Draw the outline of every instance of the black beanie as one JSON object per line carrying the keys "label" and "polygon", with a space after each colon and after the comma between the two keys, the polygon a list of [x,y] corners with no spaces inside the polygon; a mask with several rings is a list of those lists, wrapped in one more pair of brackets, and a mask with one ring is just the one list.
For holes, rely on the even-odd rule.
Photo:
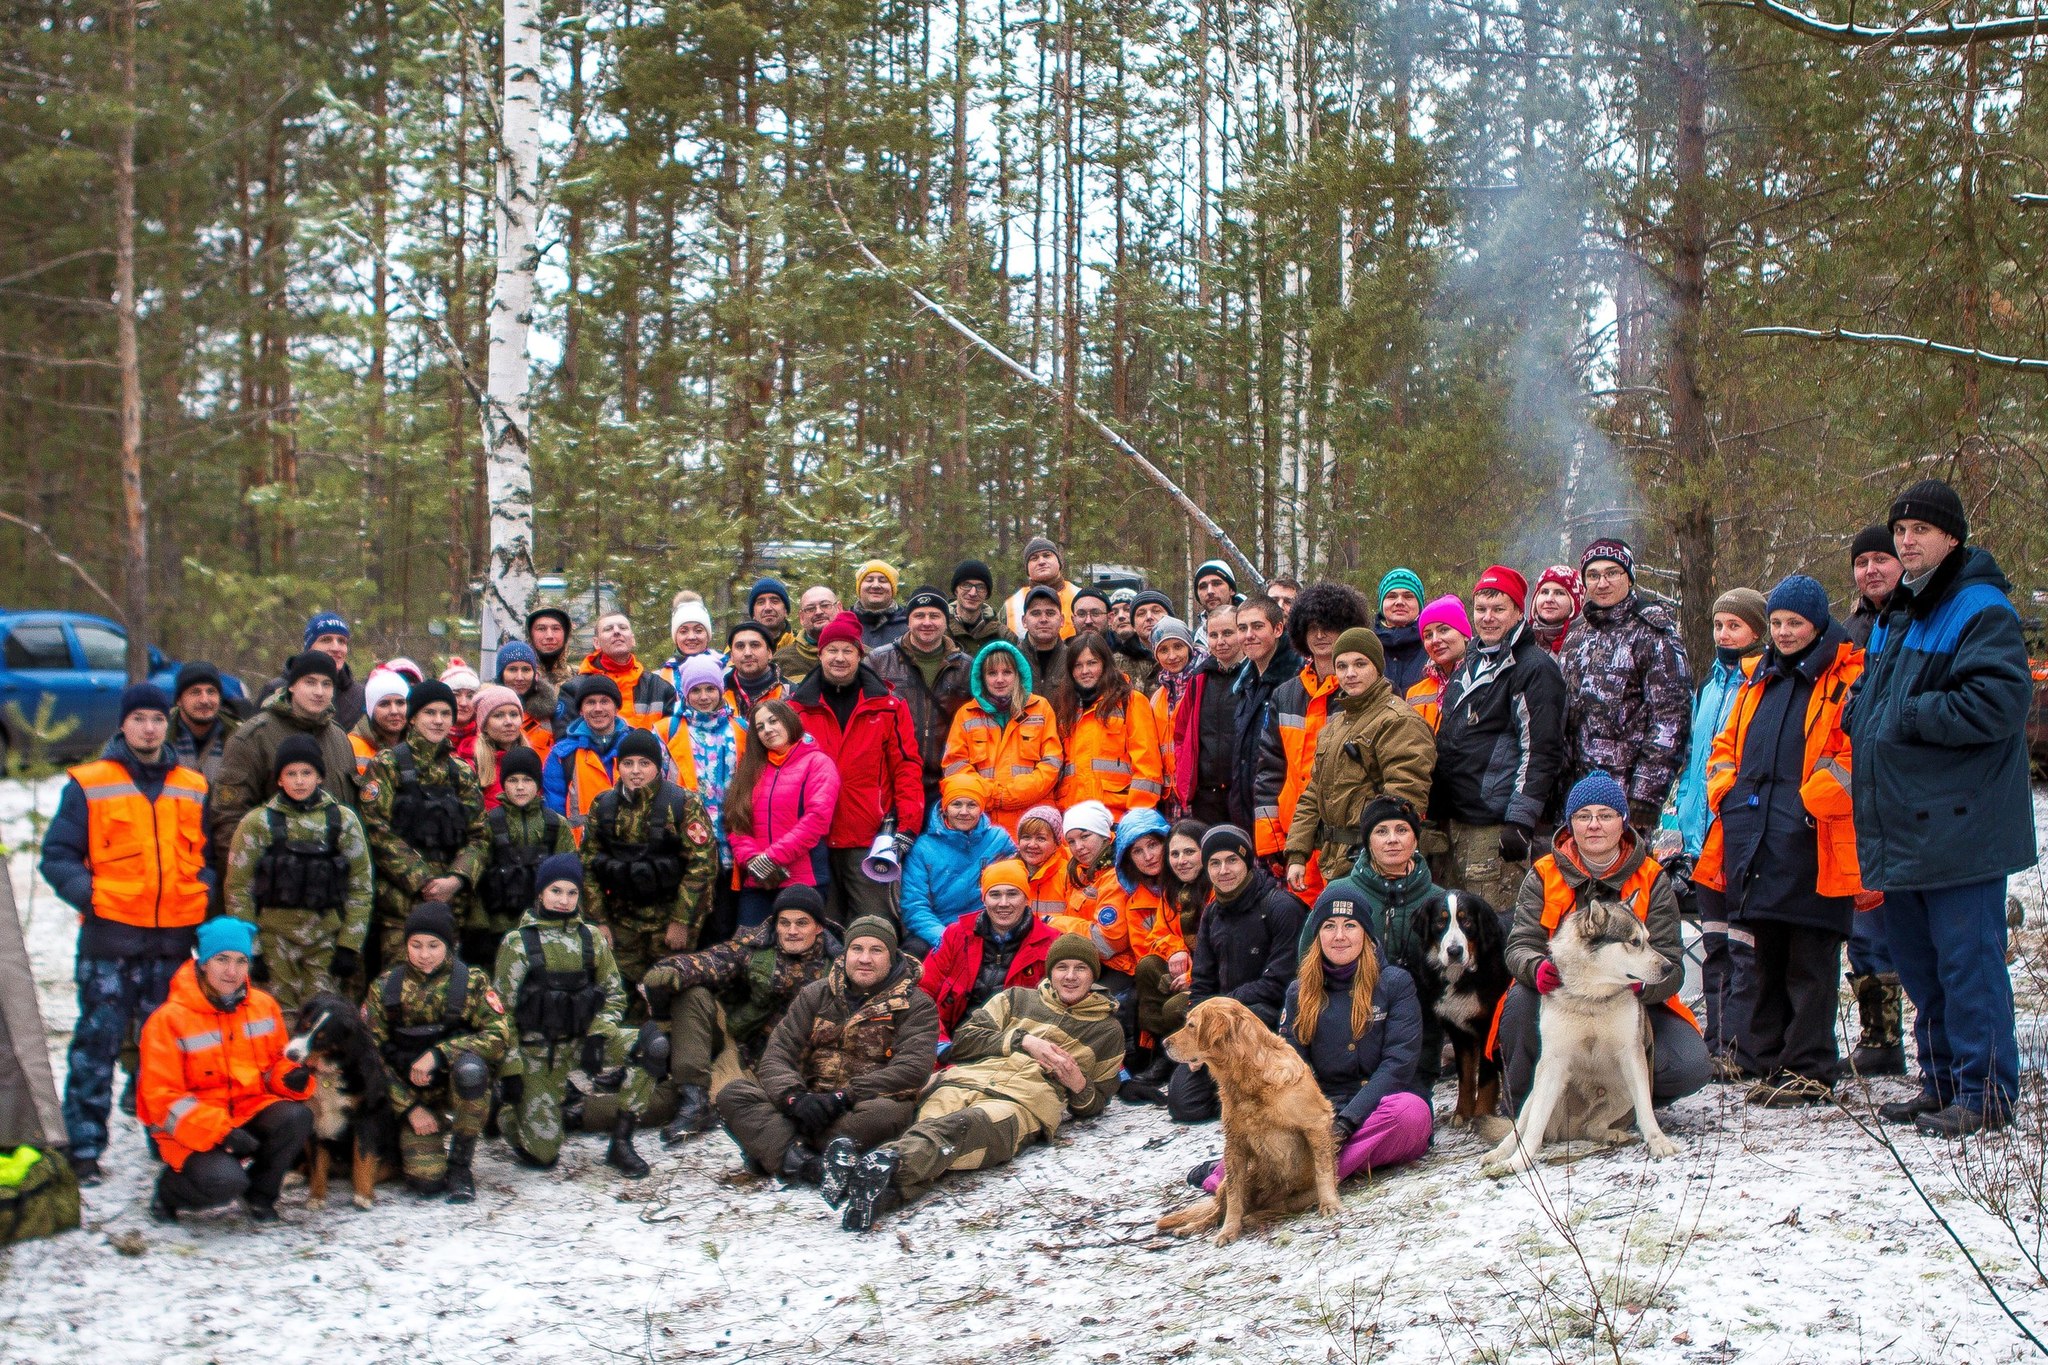
{"label": "black beanie", "polygon": [[623,697],[615,681],[603,674],[594,674],[585,676],[574,683],[576,704],[579,710],[582,702],[593,696],[609,696],[616,706],[623,707]]}
{"label": "black beanie", "polygon": [[543,763],[540,754],[523,743],[504,752],[498,759],[498,772],[500,783],[516,775],[524,775],[539,784],[542,775]]}
{"label": "black beanie", "polygon": [[627,732],[619,741],[614,752],[614,764],[628,757],[637,757],[649,760],[659,766],[664,756],[663,744],[652,731],[630,727]]}
{"label": "black beanie", "polygon": [[1210,857],[1219,852],[1234,852],[1249,865],[1255,861],[1252,841],[1241,827],[1227,823],[1216,825],[1207,830],[1200,841],[1200,855],[1205,867]]}
{"label": "black beanie", "polygon": [[1900,494],[1891,507],[1886,527],[1894,527],[1902,520],[1910,519],[1923,521],[1949,534],[1960,542],[1968,539],[1968,519],[1961,500],[1952,487],[1942,480],[1926,479],[1916,483]]}
{"label": "black beanie", "polygon": [[728,650],[739,634],[749,632],[758,635],[771,650],[775,647],[775,642],[766,627],[751,619],[745,619],[734,624],[728,631],[727,640]]}
{"label": "black beanie", "polygon": [[822,896],[814,886],[790,883],[777,892],[772,904],[771,919],[783,909],[795,909],[807,914],[820,926],[826,923],[825,903]]}
{"label": "black beanie", "polygon": [[1866,553],[1878,552],[1896,558],[1897,553],[1894,538],[1888,525],[1872,525],[1859,532],[1850,543],[1849,554],[1852,563]]}
{"label": "black beanie", "polygon": [[987,564],[978,560],[971,559],[962,561],[955,567],[949,586],[955,593],[963,582],[980,581],[991,594],[994,588],[992,571]]}
{"label": "black beanie", "polygon": [[1408,824],[1418,839],[1422,829],[1422,820],[1413,804],[1399,797],[1382,794],[1369,803],[1362,813],[1359,826],[1361,842],[1367,841],[1375,828],[1380,824],[1397,820]]}
{"label": "black beanie", "polygon": [[310,736],[299,732],[288,736],[281,741],[274,755],[271,775],[273,782],[279,780],[287,767],[295,763],[309,764],[324,779],[326,775],[325,756],[319,744]]}
{"label": "black beanie", "polygon": [[193,661],[183,664],[177,672],[173,692],[174,699],[180,697],[191,687],[203,684],[209,684],[222,691],[222,679],[218,670],[211,662]]}
{"label": "black beanie", "polygon": [[407,697],[407,714],[409,720],[416,717],[425,706],[434,702],[442,702],[448,706],[452,716],[457,707],[453,690],[446,684],[437,679],[426,679],[412,686]]}
{"label": "black beanie", "polygon": [[286,688],[308,676],[324,676],[331,682],[338,682],[338,671],[334,662],[329,656],[318,651],[309,650],[293,656],[287,662],[284,676]]}
{"label": "black beanie", "polygon": [[404,926],[405,938],[423,934],[439,938],[453,955],[458,945],[456,921],[451,906],[441,901],[425,901],[415,906],[407,916]]}

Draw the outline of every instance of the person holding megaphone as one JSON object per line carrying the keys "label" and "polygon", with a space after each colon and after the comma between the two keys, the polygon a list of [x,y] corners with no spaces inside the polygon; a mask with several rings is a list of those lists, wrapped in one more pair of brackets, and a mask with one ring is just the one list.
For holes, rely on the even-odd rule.
{"label": "person holding megaphone", "polygon": [[947,926],[982,905],[981,874],[991,863],[1017,855],[1011,836],[985,814],[991,793],[989,782],[970,771],[944,778],[925,833],[916,840],[902,869],[901,898],[905,936],[903,950],[921,958],[937,945]]}

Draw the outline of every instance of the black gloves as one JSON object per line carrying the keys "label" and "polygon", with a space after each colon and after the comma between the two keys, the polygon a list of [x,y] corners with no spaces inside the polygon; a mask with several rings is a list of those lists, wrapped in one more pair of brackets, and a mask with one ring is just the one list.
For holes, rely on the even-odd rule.
{"label": "black gloves", "polygon": [[1340,1112],[1336,1112],[1333,1117],[1331,1125],[1331,1135],[1334,1146],[1340,1153],[1356,1133],[1358,1125]]}
{"label": "black gloves", "polygon": [[337,983],[344,983],[354,977],[360,969],[361,961],[358,950],[345,947],[337,947],[330,960],[330,974]]}
{"label": "black gloves", "polygon": [[517,1107],[524,1101],[524,1073],[518,1073],[501,1077],[498,1083],[501,1106]]}
{"label": "black gloves", "polygon": [[292,1068],[283,1075],[282,1082],[285,1087],[294,1090],[303,1089],[311,1079],[311,1073],[307,1067],[300,1065]]}
{"label": "black gloves", "polygon": [[230,1130],[223,1139],[221,1145],[222,1149],[232,1156],[240,1158],[255,1155],[260,1149],[260,1141],[245,1129],[239,1127]]}
{"label": "black gloves", "polygon": [[271,981],[271,974],[267,960],[259,954],[250,959],[248,978],[253,984],[266,985]]}
{"label": "black gloves", "polygon": [[789,1103],[790,1116],[798,1128],[807,1133],[817,1133],[830,1126],[847,1108],[843,1092],[800,1092]]}
{"label": "black gloves", "polygon": [[1510,823],[1501,827],[1499,850],[1502,860],[1519,863],[1528,862],[1532,849],[1532,829],[1528,826]]}

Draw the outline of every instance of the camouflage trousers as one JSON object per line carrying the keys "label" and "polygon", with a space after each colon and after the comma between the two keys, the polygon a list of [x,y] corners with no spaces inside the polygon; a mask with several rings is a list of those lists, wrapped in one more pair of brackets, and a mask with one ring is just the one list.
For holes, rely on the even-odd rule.
{"label": "camouflage trousers", "polygon": [[[129,1054],[136,1029],[164,1000],[172,977],[185,959],[141,957],[101,958],[78,957],[73,965],[79,1011],[70,1044],[62,1111],[73,1159],[99,1158],[106,1148],[116,1062]],[[127,1061],[132,1075],[136,1063]]]}
{"label": "camouflage trousers", "polygon": [[400,1116],[399,1143],[402,1170],[405,1178],[431,1182],[446,1177],[449,1137],[480,1137],[490,1110],[490,1087],[477,1099],[467,1099],[456,1094],[443,1069],[429,1088],[417,1092],[417,1104],[436,1118],[437,1131],[424,1135],[414,1132],[409,1114]]}
{"label": "camouflage trousers", "polygon": [[[1453,821],[1449,830],[1449,852],[1445,855],[1446,877],[1443,884],[1447,889],[1466,892],[1484,899],[1498,912],[1510,912],[1529,869],[1529,863],[1507,861],[1500,854],[1501,825],[1471,825]],[[1532,848],[1532,859],[1545,850]]]}
{"label": "camouflage trousers", "polygon": [[893,1144],[900,1162],[896,1176],[897,1189],[907,1201],[924,1193],[944,1172],[984,1169],[1009,1162],[1022,1147],[1039,1136],[1042,1127],[1027,1109],[1008,1101],[994,1099],[960,1087],[941,1086],[920,1105],[915,1123]]}
{"label": "camouflage trousers", "polygon": [[[676,1113],[682,1085],[703,1085],[714,1099],[728,1082],[751,1075],[726,1030],[724,1011],[711,989],[694,986],[676,995],[667,1032],[672,1042],[668,1076],[653,1085],[644,1106],[636,1110],[644,1125],[662,1125]],[[583,1131],[610,1133],[620,1109],[621,1095],[592,1094],[584,1105]]]}
{"label": "camouflage trousers", "polygon": [[270,977],[261,987],[274,997],[287,1016],[315,993],[338,989],[329,971],[342,921],[335,913],[289,909],[262,909],[258,915],[258,952]]}
{"label": "camouflage trousers", "polygon": [[[579,1068],[585,1043],[580,1038],[550,1044],[543,1038],[524,1038],[505,1067],[505,1074],[522,1076],[520,1102],[500,1108],[499,1127],[504,1138],[535,1161],[546,1164],[556,1161],[566,1136],[562,1108],[571,1073]],[[605,1095],[612,1118],[623,1112],[639,1117],[646,1115],[653,1095],[654,1081],[639,1064],[626,1065],[635,1035],[621,1031],[604,1037],[604,1068],[627,1067],[626,1078],[617,1095]]]}
{"label": "camouflage trousers", "polygon": [[669,921],[664,917],[653,923],[631,920],[615,920],[610,925],[613,954],[628,996],[626,1022],[636,1025],[647,1017],[647,1006],[638,989],[641,980],[659,959],[674,952],[666,945],[665,936]]}

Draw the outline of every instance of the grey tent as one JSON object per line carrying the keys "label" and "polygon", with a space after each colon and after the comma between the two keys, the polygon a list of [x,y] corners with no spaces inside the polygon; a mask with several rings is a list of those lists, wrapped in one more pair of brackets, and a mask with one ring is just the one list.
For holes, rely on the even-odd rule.
{"label": "grey tent", "polygon": [[67,1139],[49,1056],[47,1032],[39,1008],[35,981],[5,864],[0,862],[0,1153],[24,1144],[44,1148],[62,1146]]}

